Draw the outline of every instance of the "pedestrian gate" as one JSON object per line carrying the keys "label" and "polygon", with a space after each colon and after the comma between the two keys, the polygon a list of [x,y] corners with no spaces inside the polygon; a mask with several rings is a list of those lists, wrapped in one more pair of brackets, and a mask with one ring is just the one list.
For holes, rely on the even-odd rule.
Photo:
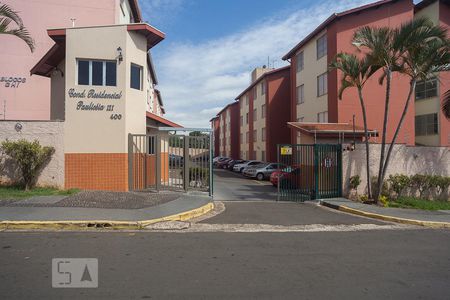
{"label": "pedestrian gate", "polygon": [[128,149],[128,168],[129,190],[136,191],[152,190],[157,191],[163,190],[182,191],[194,190],[212,193],[211,186],[212,174],[211,161],[211,151],[210,134],[200,134],[195,136],[174,134],[170,134],[166,132],[155,134],[129,134]]}
{"label": "pedestrian gate", "polygon": [[301,201],[317,199],[338,197],[342,196],[342,146],[339,144],[316,144],[312,145],[292,144],[283,144],[278,146],[278,162],[287,166],[279,172],[278,185],[278,200],[295,201]]}

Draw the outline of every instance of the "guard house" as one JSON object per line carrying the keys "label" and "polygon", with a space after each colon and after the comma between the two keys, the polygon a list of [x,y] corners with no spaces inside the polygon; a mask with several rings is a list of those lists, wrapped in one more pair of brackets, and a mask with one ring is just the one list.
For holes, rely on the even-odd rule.
{"label": "guard house", "polygon": [[128,191],[128,134],[145,134],[160,126],[182,127],[162,117],[164,111],[160,94],[154,88],[155,77],[149,50],[164,39],[164,33],[145,23],[53,29],[48,30],[48,35],[56,42],[53,46],[31,70],[32,74],[51,77],[51,118],[64,120],[64,130],[65,188],[78,188],[82,189]]}

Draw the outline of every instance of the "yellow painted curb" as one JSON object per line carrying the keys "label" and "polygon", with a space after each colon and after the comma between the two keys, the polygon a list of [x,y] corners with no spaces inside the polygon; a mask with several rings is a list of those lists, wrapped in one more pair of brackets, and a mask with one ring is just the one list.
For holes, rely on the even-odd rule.
{"label": "yellow painted curb", "polygon": [[205,214],[214,209],[214,204],[211,202],[198,208],[165,217],[140,221],[122,221],[100,220],[61,221],[0,221],[0,229],[4,230],[9,229],[49,229],[53,230],[62,229],[71,230],[90,229],[97,228],[118,230],[121,229],[142,229],[146,226],[156,223],[166,221],[185,221]]}
{"label": "yellow painted curb", "polygon": [[424,226],[428,227],[437,228],[450,228],[450,222],[423,221],[412,219],[388,216],[374,213],[371,213],[355,209],[340,205],[337,209],[341,211],[350,213],[371,218],[379,219],[381,220],[406,224]]}

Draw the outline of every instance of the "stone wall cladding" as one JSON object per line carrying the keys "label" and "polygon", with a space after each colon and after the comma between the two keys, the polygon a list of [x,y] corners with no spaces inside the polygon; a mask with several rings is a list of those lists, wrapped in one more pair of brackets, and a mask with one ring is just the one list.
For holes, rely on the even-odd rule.
{"label": "stone wall cladding", "polygon": [[[6,139],[13,140],[25,139],[29,141],[38,140],[42,146],[51,146],[55,148],[55,152],[50,161],[43,169],[38,178],[37,185],[42,186],[51,186],[60,188],[64,187],[64,121],[2,121],[0,123],[0,143]],[[0,183],[12,183],[18,181],[18,174],[13,172],[14,168],[10,161],[7,160],[0,174]],[[16,130],[16,124],[21,124],[22,130]]]}
{"label": "stone wall cladding", "polygon": [[[392,153],[389,166],[387,171],[386,178],[391,174],[402,174],[407,175],[424,174],[433,175],[450,176],[450,147],[428,147],[416,146],[396,145]],[[348,195],[349,191],[349,180],[351,176],[359,175],[361,179],[361,183],[358,189],[358,194],[363,194],[367,193],[366,165],[365,154],[365,145],[361,144],[356,144],[356,150],[351,152],[345,151],[343,154],[343,189],[344,195]],[[378,171],[381,148],[381,144],[370,144],[370,160],[371,176],[378,176]]]}

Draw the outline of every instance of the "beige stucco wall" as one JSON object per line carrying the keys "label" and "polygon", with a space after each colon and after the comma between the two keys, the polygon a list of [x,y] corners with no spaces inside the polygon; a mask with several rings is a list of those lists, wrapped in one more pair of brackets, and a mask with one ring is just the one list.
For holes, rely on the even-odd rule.
{"label": "beige stucco wall", "polygon": [[[117,11],[116,12],[116,17],[119,21],[115,23],[121,24],[125,24],[132,23],[131,16],[132,16],[131,9],[129,2],[129,0],[116,0],[116,4],[115,7]],[[123,8],[123,13],[122,11]]]}
{"label": "beige stucco wall", "polygon": [[[450,176],[450,149],[446,147],[419,147],[400,145],[396,145],[392,153],[388,170],[387,169],[386,179],[391,174],[403,174],[407,175],[424,174]],[[365,148],[364,144],[356,144],[356,151],[347,151],[343,152],[343,188],[344,194],[348,194],[349,177],[359,175],[361,179],[361,184],[358,189],[358,193],[362,194],[366,193],[367,186]],[[378,172],[379,161],[381,148],[381,144],[370,144],[370,160],[371,176],[377,176]]]}
{"label": "beige stucco wall", "polygon": [[[262,151],[266,151],[266,142],[262,142],[262,135],[261,137],[262,128],[266,128],[266,118],[261,118],[262,105],[266,104],[266,91],[262,95],[262,82],[266,80],[261,80],[256,86],[256,97],[254,101],[253,108],[257,110],[256,117],[256,122],[254,118],[253,128],[256,132],[256,141],[253,145],[254,150],[256,154],[255,160],[262,160]],[[266,134],[266,141],[267,139],[267,132]]]}
{"label": "beige stucco wall", "polygon": [[243,123],[241,127],[240,125],[240,134],[242,134],[242,138],[240,141],[240,151],[242,154],[242,158],[244,159],[248,159],[247,154],[249,150],[249,144],[246,138],[246,134],[249,130],[249,124],[246,124],[246,115],[249,111],[249,102],[250,101],[246,102],[246,97],[249,97],[249,92],[248,92],[239,99],[240,105],[240,118],[242,115]]}
{"label": "beige stucco wall", "polygon": [[297,105],[297,119],[303,117],[305,122],[317,122],[317,114],[321,112],[328,111],[328,98],[327,94],[317,97],[317,76],[327,72],[328,64],[326,55],[317,60],[316,43],[317,39],[327,32],[323,30],[321,33],[317,34],[315,38],[310,41],[297,51],[296,55],[303,51],[304,61],[304,69],[296,73],[296,88],[304,83],[304,103]]}
{"label": "beige stucco wall", "polygon": [[[145,122],[147,80],[143,79],[143,89],[139,91],[130,88],[130,64],[134,63],[143,67],[143,77],[147,72],[145,38],[127,30],[127,25],[115,25],[117,26],[82,28],[70,28],[66,30],[66,46],[65,75],[66,81],[65,96],[66,100],[65,111],[66,124],[65,129],[65,145],[66,153],[127,153],[127,145],[128,133],[140,134],[145,132],[146,120]],[[77,83],[77,59],[116,60],[118,47],[122,47],[123,59],[122,63],[117,61],[117,87],[79,85]],[[101,92],[122,94],[120,99],[103,99],[71,98],[68,93],[71,88],[78,92],[89,92],[92,88],[97,92]],[[102,111],[78,110],[76,105],[80,100],[89,105],[90,102],[106,106]],[[112,120],[111,115],[121,115],[121,119]],[[107,111],[107,105],[114,105],[113,111]]]}
{"label": "beige stucco wall", "polygon": [[[29,141],[38,140],[42,146],[51,146],[55,148],[55,152],[50,161],[43,169],[38,179],[37,184],[41,186],[52,186],[64,188],[64,140],[63,136],[64,128],[64,122],[56,121],[0,121],[0,143],[6,139],[13,140],[25,139]],[[0,155],[0,183],[8,183],[17,181],[18,174],[13,172],[14,167],[9,160],[3,165],[5,158]],[[22,129],[18,131],[14,128],[18,123],[22,125]]]}
{"label": "beige stucco wall", "polygon": [[[438,95],[435,97],[415,101],[415,116],[436,113],[440,112],[440,96],[439,92],[440,90],[439,86],[440,84],[438,79]],[[434,22],[435,24],[439,24],[439,0],[422,9],[415,14],[414,18],[419,18],[424,17],[428,18]],[[436,146],[440,145],[440,141],[439,134],[435,134],[437,135],[418,136],[415,137],[416,143],[419,144],[432,146]],[[438,120],[439,124],[443,121],[447,121],[440,119],[442,114],[438,114]]]}
{"label": "beige stucco wall", "polygon": [[65,67],[65,60],[58,65],[59,72],[53,72],[51,75],[51,89],[50,120],[65,120],[65,72],[66,74]]}

